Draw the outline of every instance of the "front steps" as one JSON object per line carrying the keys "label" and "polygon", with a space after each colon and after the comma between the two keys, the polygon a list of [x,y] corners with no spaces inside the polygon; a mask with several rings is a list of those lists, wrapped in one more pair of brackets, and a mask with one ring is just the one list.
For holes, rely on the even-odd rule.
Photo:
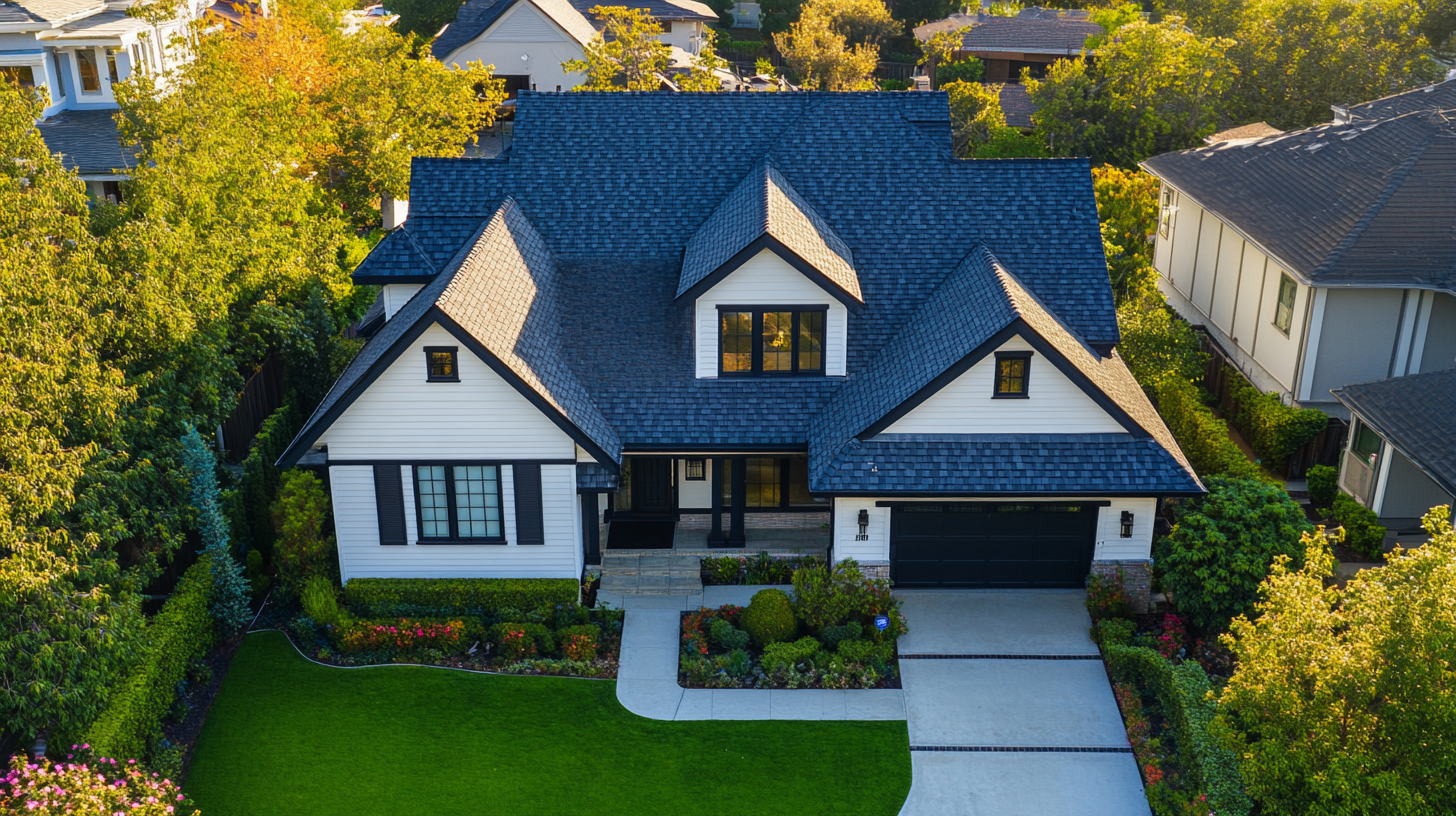
{"label": "front steps", "polygon": [[703,591],[700,569],[701,556],[687,555],[668,550],[651,551],[607,551],[602,554],[600,591],[623,595],[701,595]]}

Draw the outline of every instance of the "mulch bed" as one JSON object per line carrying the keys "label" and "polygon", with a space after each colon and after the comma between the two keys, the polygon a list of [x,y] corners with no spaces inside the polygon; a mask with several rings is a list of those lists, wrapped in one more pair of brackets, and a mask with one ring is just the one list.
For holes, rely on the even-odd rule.
{"label": "mulch bed", "polygon": [[170,742],[183,748],[182,770],[176,782],[180,785],[185,781],[192,758],[192,749],[205,723],[207,715],[243,639],[238,637],[225,642],[214,649],[203,661],[211,671],[212,679],[207,684],[190,686],[185,699],[188,714],[182,721],[164,724],[163,735]]}

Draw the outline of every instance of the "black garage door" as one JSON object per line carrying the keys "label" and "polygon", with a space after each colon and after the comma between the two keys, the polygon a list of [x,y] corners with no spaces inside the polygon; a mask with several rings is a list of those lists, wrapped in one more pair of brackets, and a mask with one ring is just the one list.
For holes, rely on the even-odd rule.
{"label": "black garage door", "polygon": [[891,552],[892,576],[897,586],[1074,588],[1083,586],[1092,560],[1098,511],[1096,504],[1026,504],[959,502],[894,506],[892,510]]}

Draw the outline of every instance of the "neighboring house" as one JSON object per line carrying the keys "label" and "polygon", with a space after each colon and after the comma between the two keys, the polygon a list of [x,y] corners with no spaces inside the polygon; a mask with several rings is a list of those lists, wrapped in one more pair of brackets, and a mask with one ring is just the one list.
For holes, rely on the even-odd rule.
{"label": "neighboring house", "polygon": [[1340,487],[1379,516],[1382,523],[1397,532],[1419,530],[1419,519],[1435,506],[1452,505],[1456,492],[1456,367],[1445,370],[1347,386],[1334,390],[1334,395],[1353,415],[1354,421],[1340,476]]}
{"label": "neighboring house", "polygon": [[[474,60],[495,67],[495,76],[504,79],[509,99],[521,90],[559,91],[572,89],[584,81],[584,74],[564,72],[562,62],[584,58],[584,49],[598,30],[589,9],[601,3],[579,0],[471,0],[461,7],[456,20],[440,30],[431,49],[442,63],[463,65]],[[674,49],[674,64],[684,64],[701,49],[705,24],[719,19],[709,7],[694,0],[635,0],[624,5],[647,10],[664,28],[660,40]]]}
{"label": "neighboring house", "polygon": [[183,0],[173,21],[159,26],[126,15],[133,2],[98,0],[21,0],[0,4],[0,77],[28,88],[45,88],[45,106],[40,130],[52,152],[61,153],[65,166],[80,171],[90,193],[99,197],[116,196],[116,183],[132,165],[131,154],[120,147],[111,113],[117,109],[111,86],[139,70],[160,74],[191,55],[187,45],[175,39],[186,33],[185,26],[203,12],[207,2]]}
{"label": "neighboring house", "polygon": [[1205,329],[1229,359],[1262,391],[1279,393],[1287,404],[1318,408],[1346,420],[1350,411],[1329,392],[1356,383],[1452,368],[1456,363],[1456,115],[1456,82],[1449,81],[1343,110],[1333,123],[1278,135],[1228,140],[1212,146],[1152,157],[1142,165],[1163,182],[1154,260],[1162,290],[1179,314]]}
{"label": "neighboring house", "polygon": [[[360,352],[278,462],[324,469],[332,494],[342,576],[576,576],[597,558],[603,521],[609,546],[633,546],[629,531],[660,528],[689,547],[739,547],[786,527],[825,536],[835,559],[852,558],[903,586],[1081,587],[1089,570],[1122,567],[1145,588],[1156,509],[1162,498],[1203,491],[1162,421],[1113,349],[1120,338],[1086,160],[962,161],[951,157],[948,99],[941,93],[560,94],[522,92],[512,150],[500,159],[415,159],[408,221],[383,239],[354,273],[354,282],[381,286],[384,324]],[[732,145],[707,164],[662,161],[663,143]]]}
{"label": "neighboring house", "polygon": [[1214,145],[1231,141],[1246,139],[1265,138],[1280,135],[1284,132],[1263,122],[1258,122],[1214,133],[1204,139],[1205,144]]}
{"label": "neighboring house", "polygon": [[959,12],[939,21],[925,24],[914,29],[915,38],[924,41],[939,33],[967,28],[960,47],[951,58],[956,61],[974,57],[985,62],[984,81],[1018,83],[1025,68],[1033,78],[1042,78],[1048,66],[1057,60],[1082,55],[1087,37],[1099,36],[1105,33],[1101,27],[1087,19],[1086,12],[1067,11],[1034,8],[1024,10],[1016,17],[1002,17],[979,12],[973,15]]}
{"label": "neighboring house", "polygon": [[1032,115],[1039,110],[1039,106],[1029,98],[1025,86],[1010,82],[1000,85],[998,99],[1008,126],[1029,132],[1033,127]]}

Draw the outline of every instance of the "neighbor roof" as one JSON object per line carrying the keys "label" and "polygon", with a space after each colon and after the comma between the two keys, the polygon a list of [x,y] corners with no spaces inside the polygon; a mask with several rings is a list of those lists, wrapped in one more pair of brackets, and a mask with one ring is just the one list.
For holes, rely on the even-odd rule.
{"label": "neighbor roof", "polygon": [[1025,86],[1017,83],[1006,83],[1001,85],[998,98],[1008,126],[1021,129],[1030,129],[1033,125],[1031,116],[1039,110],[1039,106],[1029,98]]}
{"label": "neighbor roof", "polygon": [[471,0],[460,7],[455,20],[447,25],[437,36],[432,44],[432,53],[438,59],[445,60],[456,50],[470,42],[482,34],[519,2],[528,2],[533,4],[572,37],[582,44],[588,43],[596,32],[584,15],[565,0]]}
{"label": "neighbor roof", "polygon": [[1307,283],[1323,286],[1424,287],[1456,292],[1456,81],[1448,81],[1350,108],[1345,121],[1253,140],[1238,141],[1157,156],[1142,163],[1144,167],[1232,226]]}
{"label": "neighbor roof", "polygon": [[1104,31],[1101,26],[1086,20],[1037,16],[1003,17],[978,13],[974,15],[956,13],[947,18],[915,28],[913,33],[918,39],[926,40],[938,33],[970,27],[962,39],[962,51],[993,51],[1072,55],[1081,53],[1088,37],[1102,35]]}
{"label": "neighbor roof", "polygon": [[[858,383],[937,375],[940,371],[892,369],[881,352],[919,327],[950,333],[964,350],[972,323],[992,333],[1016,320],[1043,336],[1074,373],[1108,394],[1109,410],[1128,421],[1129,437],[1176,449],[1115,356],[1102,372],[1090,347],[1108,349],[1119,337],[1086,160],[963,160],[952,156],[947,97],[942,93],[652,94],[631,92],[554,94],[522,92],[516,115],[514,148],[502,159],[415,159],[412,171],[409,219],[361,265],[355,279],[381,282],[429,276],[427,265],[406,269],[410,257],[446,258],[438,275],[366,345],[329,399],[352,393],[409,325],[426,321],[447,277],[507,200],[531,226],[551,264],[550,286],[507,285],[475,277],[490,293],[476,302],[507,317],[542,313],[486,344],[494,355],[526,342],[534,332],[559,332],[552,358],[582,389],[550,384],[539,367],[543,404],[556,405],[605,450],[608,464],[627,452],[702,450],[808,450],[819,479],[834,471],[817,457],[839,457],[846,444],[898,402]],[[777,380],[695,378],[694,301],[678,296],[689,246],[705,231],[714,234],[723,202],[737,194],[755,202],[772,181],[804,219],[815,214],[814,239],[853,271],[864,307],[850,317],[845,377],[794,377]],[[732,146],[707,163],[662,162],[664,142]],[[321,410],[284,458],[300,456],[327,423]],[[1197,492],[1197,484],[1184,468],[1183,475],[1150,488]],[[935,364],[962,359],[969,350],[935,351]],[[1182,469],[1176,454],[1165,450],[1171,470]],[[593,413],[615,434],[615,449]],[[951,295],[962,290],[982,292],[976,299]],[[815,429],[833,420],[828,437]]]}
{"label": "neighbor roof", "polygon": [[1205,143],[1211,145],[1238,139],[1265,138],[1282,134],[1282,131],[1261,121],[1217,132],[1204,138]]}
{"label": "neighbor roof", "polygon": [[623,2],[604,2],[604,0],[570,0],[571,4],[589,20],[592,20],[590,8],[601,5],[621,5],[626,7],[646,10],[656,20],[665,22],[678,21],[698,21],[709,22],[716,21],[720,18],[708,5],[694,0],[623,0]]}
{"label": "neighbor roof", "polygon": [[0,24],[4,25],[34,23],[36,29],[50,28],[68,21],[106,10],[106,0],[18,0],[20,2],[0,3]]}
{"label": "neighbor roof", "polygon": [[1446,492],[1456,495],[1456,415],[1456,368],[1346,386],[1330,393],[1429,476]]}
{"label": "neighbor roof", "polygon": [[127,170],[135,166],[134,150],[121,146],[114,110],[72,110],[63,112],[37,123],[37,127],[49,150],[60,155],[64,166],[83,175],[108,173],[114,170]]}

